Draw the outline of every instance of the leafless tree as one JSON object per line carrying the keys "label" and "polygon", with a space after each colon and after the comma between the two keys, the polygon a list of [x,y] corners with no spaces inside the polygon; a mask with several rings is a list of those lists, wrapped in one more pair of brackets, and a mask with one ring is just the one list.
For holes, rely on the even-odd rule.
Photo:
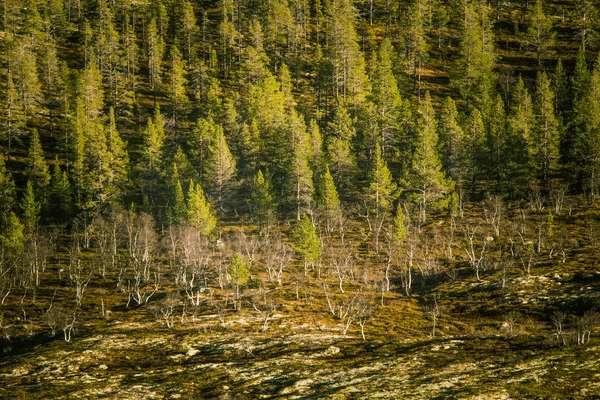
{"label": "leafless tree", "polygon": [[170,329],[173,325],[173,315],[176,309],[181,302],[181,297],[178,292],[169,291],[164,299],[158,303],[157,307],[157,311],[164,324]]}
{"label": "leafless tree", "polygon": [[562,343],[563,346],[566,346],[566,338],[563,332],[565,327],[565,325],[567,318],[567,314],[562,311],[557,310],[552,313],[550,318],[555,332],[554,334],[557,341],[558,342]]}
{"label": "leafless tree", "polygon": [[371,318],[376,310],[375,300],[369,297],[362,293],[357,299],[354,305],[353,310],[356,316],[357,323],[359,324],[361,331],[361,335],[364,342],[366,340],[364,330],[366,324]]}
{"label": "leafless tree", "polygon": [[457,246],[462,249],[468,260],[471,267],[475,270],[477,279],[481,281],[480,274],[480,270],[485,260],[486,252],[488,241],[486,240],[487,235],[481,233],[481,227],[478,225],[464,224],[462,228],[464,237],[464,243]]}
{"label": "leafless tree", "polygon": [[263,291],[262,293],[257,293],[252,299],[252,305],[255,311],[257,311],[261,317],[262,323],[262,327],[261,329],[264,333],[268,328],[268,321],[274,316],[277,306],[267,291]]}
{"label": "leafless tree", "polygon": [[431,336],[434,337],[436,333],[437,320],[441,314],[441,312],[436,295],[434,295],[432,300],[425,305],[425,309],[428,314],[432,317],[433,323]]}
{"label": "leafless tree", "polygon": [[500,231],[502,220],[504,219],[505,209],[506,207],[500,195],[494,195],[487,198],[484,204],[483,209],[483,215],[485,220],[492,228],[496,239],[498,239],[500,235]]}
{"label": "leafless tree", "polygon": [[504,316],[504,321],[502,327],[505,332],[506,336],[512,336],[514,332],[515,328],[515,327],[519,322],[521,318],[521,314],[519,312],[515,311],[511,311]]}
{"label": "leafless tree", "polygon": [[270,283],[276,282],[280,287],[282,284],[282,279],[284,270],[293,259],[293,251],[290,245],[285,242],[281,237],[276,237],[270,236],[263,239],[262,244],[262,263],[268,275],[269,281]]}
{"label": "leafless tree", "polygon": [[554,185],[550,191],[550,197],[552,204],[553,209],[555,214],[559,215],[562,211],[565,200],[565,197],[568,190],[568,186],[564,184],[560,185]]}

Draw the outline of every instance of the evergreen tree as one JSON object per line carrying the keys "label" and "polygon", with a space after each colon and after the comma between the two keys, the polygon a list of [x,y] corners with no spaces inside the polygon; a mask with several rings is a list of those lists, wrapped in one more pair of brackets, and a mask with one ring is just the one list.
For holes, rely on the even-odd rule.
{"label": "evergreen tree", "polygon": [[415,195],[420,211],[420,216],[421,222],[426,221],[426,208],[445,195],[452,188],[452,183],[446,179],[442,170],[442,166],[436,150],[438,138],[437,133],[437,124],[429,92],[426,92],[421,104],[419,112],[420,114],[417,144],[412,164],[411,174],[409,175],[408,188]]}
{"label": "evergreen tree", "polygon": [[168,87],[168,97],[171,104],[173,114],[173,118],[176,122],[179,116],[179,115],[185,112],[188,104],[188,100],[186,92],[186,86],[188,82],[185,76],[186,72],[183,62],[181,58],[181,54],[177,47],[173,45],[170,52],[171,64],[169,72]]}
{"label": "evergreen tree", "polygon": [[367,197],[369,200],[371,210],[377,219],[381,219],[386,217],[392,209],[392,205],[396,195],[396,191],[397,187],[393,180],[392,176],[382,155],[380,147],[376,145],[374,152],[371,169],[369,175],[369,185],[366,191]]}
{"label": "evergreen tree", "polygon": [[41,207],[40,204],[36,199],[32,182],[28,179],[26,186],[21,205],[21,208],[23,212],[23,216],[25,231],[29,236],[37,230]]}
{"label": "evergreen tree", "polygon": [[[486,143],[487,159],[486,165],[488,174],[488,179],[495,181],[496,186],[495,191],[498,194],[505,194],[507,189],[506,185],[508,172],[507,171],[507,158],[510,154],[507,154],[507,126],[506,113],[504,107],[504,103],[499,95],[497,95],[491,109],[487,125],[485,143]],[[520,168],[520,160],[516,160],[516,164],[514,168]],[[529,97],[529,107],[531,105]]]}
{"label": "evergreen tree", "polygon": [[303,258],[305,275],[307,272],[308,266],[310,265],[314,266],[320,259],[322,248],[318,235],[314,226],[306,214],[302,214],[301,218],[298,222],[298,224],[292,234],[292,245],[295,251]]}
{"label": "evergreen tree", "polygon": [[[521,78],[520,77],[513,91],[512,107],[510,112],[511,116],[508,120],[509,130],[509,137],[503,140],[503,145],[507,150],[498,154],[497,161],[499,167],[505,167],[507,179],[512,183],[508,186],[510,196],[517,198],[523,196],[531,179],[534,178],[533,171],[533,159],[535,152],[535,138],[534,134],[535,126],[535,116],[531,97]],[[499,117],[492,124],[502,123]]]}
{"label": "evergreen tree", "polygon": [[552,46],[555,36],[552,30],[552,21],[550,17],[546,16],[543,9],[542,0],[536,0],[533,13],[529,14],[527,31],[523,37],[523,42],[527,45],[532,47],[536,53],[538,64],[541,64],[541,60],[544,53],[547,48]]}
{"label": "evergreen tree", "polygon": [[187,210],[183,190],[176,163],[173,163],[172,190],[172,199],[170,213],[170,223],[174,225],[178,225],[182,223],[186,219],[187,215]]}
{"label": "evergreen tree", "polygon": [[187,199],[187,220],[190,225],[199,229],[203,235],[209,237],[214,233],[217,223],[216,217],[210,205],[207,201],[201,186],[191,181],[190,184]]}
{"label": "evergreen tree", "polygon": [[293,156],[289,171],[291,187],[293,191],[293,196],[296,206],[297,219],[300,220],[301,213],[310,211],[313,196],[313,172],[310,167],[309,162],[311,158],[310,152],[311,148],[310,141],[304,124],[297,115],[293,112],[291,118],[291,127],[293,140],[292,147]]}
{"label": "evergreen tree", "polygon": [[478,109],[473,109],[467,120],[464,132],[464,143],[463,145],[465,161],[465,171],[470,190],[472,196],[476,194],[477,182],[484,164],[485,130],[482,115]]}
{"label": "evergreen tree", "polygon": [[338,184],[342,193],[347,193],[352,188],[356,169],[356,158],[352,150],[352,144],[356,135],[356,131],[353,125],[351,117],[347,110],[343,105],[339,105],[337,109],[333,120],[328,127],[330,132],[326,139],[327,160],[333,176],[335,180]]}
{"label": "evergreen tree", "polygon": [[26,169],[26,175],[28,179],[32,184],[35,195],[42,205],[45,205],[47,199],[48,189],[47,191],[50,181],[50,175],[48,166],[46,163],[44,154],[37,130],[33,128],[30,144]]}
{"label": "evergreen tree", "polygon": [[373,85],[373,97],[377,110],[377,124],[380,132],[379,136],[384,159],[389,159],[388,153],[393,153],[399,136],[398,127],[398,122],[400,110],[402,102],[398,88],[398,84],[393,72],[393,62],[392,57],[394,49],[389,39],[384,39],[379,49],[378,58]]}
{"label": "evergreen tree", "polygon": [[3,137],[7,142],[8,146],[7,153],[9,157],[11,153],[14,141],[19,141],[24,132],[26,123],[26,117],[23,108],[21,98],[18,93],[10,71],[7,75],[7,84],[5,90],[5,97],[2,95],[2,120],[0,122],[2,129]]}
{"label": "evergreen tree", "polygon": [[16,197],[16,192],[15,185],[10,172],[5,168],[4,157],[0,155],[0,197],[2,200],[0,203],[0,231],[8,223],[8,219],[15,205]]}
{"label": "evergreen tree", "polygon": [[578,175],[580,186],[593,197],[600,195],[600,58],[597,62],[589,80],[589,86],[586,91],[584,96],[574,104],[575,128],[575,139],[573,145],[573,165],[572,169],[576,171]]}
{"label": "evergreen tree", "polygon": [[109,191],[118,197],[122,194],[129,181],[128,177],[129,171],[129,158],[127,150],[127,143],[122,140],[116,126],[114,110],[111,106],[109,113],[109,122],[106,133],[108,173],[106,186],[110,188]]}
{"label": "evergreen tree", "polygon": [[538,72],[536,83],[536,92],[535,105],[536,111],[535,148],[535,153],[536,169],[538,177],[543,183],[548,185],[551,171],[556,169],[559,156],[559,131],[558,122],[554,113],[554,95],[551,88],[551,83],[546,74],[542,72]]}
{"label": "evergreen tree", "polygon": [[51,182],[50,199],[49,203],[52,215],[56,221],[59,221],[69,223],[72,216],[73,209],[72,202],[72,192],[70,183],[66,172],[61,170],[59,163],[58,164],[58,157],[55,161]]}
{"label": "evergreen tree", "polygon": [[495,61],[494,48],[494,37],[489,24],[487,7],[483,5],[477,7],[472,3],[467,3],[464,8],[464,17],[459,46],[459,55],[452,72],[452,85],[459,90],[463,99],[469,107],[474,106],[485,112],[485,108],[490,106],[493,86],[495,79],[493,71]]}
{"label": "evergreen tree", "polygon": [[276,205],[269,180],[266,180],[261,170],[259,170],[255,179],[251,199],[251,212],[261,231],[268,230],[275,221],[276,219]]}
{"label": "evergreen tree", "polygon": [[232,283],[236,289],[236,302],[235,307],[237,311],[241,310],[241,302],[239,302],[239,288],[247,282],[250,277],[250,272],[247,267],[246,263],[240,253],[235,253],[227,269],[229,275]]}
{"label": "evergreen tree", "polygon": [[464,152],[461,146],[464,142],[463,131],[457,122],[458,114],[454,101],[448,96],[442,105],[439,124],[439,152],[441,157],[443,167],[447,175],[451,177],[458,183],[462,182],[464,171]]}
{"label": "evergreen tree", "polygon": [[159,32],[157,26],[156,19],[153,18],[148,25],[146,42],[147,40],[148,58],[148,65],[149,79],[153,92],[155,108],[157,104],[157,91],[161,82],[162,60],[165,49],[165,45],[162,36]]}
{"label": "evergreen tree", "polygon": [[407,236],[406,225],[404,213],[402,209],[402,204],[398,203],[395,214],[393,222],[392,231],[392,238],[397,246],[402,246],[406,240]]}
{"label": "evergreen tree", "polygon": [[327,231],[331,233],[335,228],[337,222],[341,216],[341,206],[338,193],[332,176],[327,165],[325,171],[321,174],[319,182],[318,199],[318,203],[323,211],[325,219]]}
{"label": "evergreen tree", "polygon": [[222,127],[218,125],[215,130],[215,135],[208,149],[209,155],[206,166],[204,176],[206,181],[215,200],[217,210],[222,211],[226,211],[226,205],[225,203],[229,196],[232,188],[235,183],[234,179],[236,174],[236,163],[229,149]]}

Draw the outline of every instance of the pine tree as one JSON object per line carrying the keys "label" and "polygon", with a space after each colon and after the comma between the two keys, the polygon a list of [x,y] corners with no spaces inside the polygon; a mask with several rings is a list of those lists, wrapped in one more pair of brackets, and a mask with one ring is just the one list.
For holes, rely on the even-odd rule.
{"label": "pine tree", "polygon": [[464,18],[459,47],[459,55],[452,72],[452,85],[460,91],[461,95],[467,106],[475,106],[485,113],[485,108],[490,106],[492,97],[493,85],[495,78],[493,71],[495,61],[494,48],[494,37],[489,24],[487,7],[483,4],[477,7],[471,3],[467,3],[464,8]]}
{"label": "pine tree", "polygon": [[149,79],[153,92],[155,108],[157,104],[157,90],[161,83],[162,60],[165,49],[165,45],[161,34],[159,34],[157,26],[156,19],[153,18],[148,25],[146,42],[147,40],[148,58],[148,65]]}
{"label": "pine tree", "polygon": [[[497,95],[493,104],[487,123],[486,135],[485,139],[487,155],[487,160],[486,164],[488,175],[488,179],[495,181],[497,194],[505,194],[506,190],[507,174],[507,156],[509,156],[507,152],[507,120],[503,102],[499,94]],[[520,166],[518,160],[516,167]]]}
{"label": "pine tree", "polygon": [[10,71],[7,75],[7,83],[5,91],[5,98],[3,95],[2,108],[2,121],[0,122],[2,127],[3,139],[6,139],[8,145],[7,154],[10,157],[14,141],[19,141],[24,132],[26,123],[26,117],[23,108],[21,98],[18,93]]}
{"label": "pine tree", "polygon": [[173,114],[173,118],[176,122],[180,114],[184,114],[189,102],[186,92],[186,86],[188,82],[185,76],[186,72],[184,64],[181,58],[181,53],[175,45],[172,45],[170,54],[171,62],[168,81],[168,98],[171,104]]}
{"label": "pine tree", "polygon": [[536,83],[536,91],[535,106],[536,110],[535,151],[536,168],[538,177],[546,185],[548,185],[551,171],[556,169],[559,156],[559,129],[558,122],[554,113],[554,95],[551,88],[551,83],[546,74],[542,72],[538,72]]}
{"label": "pine tree", "polygon": [[552,90],[554,93],[554,109],[559,119],[563,122],[563,116],[567,111],[569,107],[570,96],[569,95],[569,86],[566,73],[563,66],[562,59],[559,58],[552,77]]}
{"label": "pine tree", "polygon": [[322,248],[318,235],[314,226],[306,214],[302,214],[301,218],[292,235],[292,245],[295,251],[303,258],[305,275],[309,265],[315,265],[320,259]]}
{"label": "pine tree", "polygon": [[458,114],[454,101],[448,96],[444,101],[440,114],[439,129],[439,151],[441,158],[443,167],[447,175],[451,177],[458,183],[462,182],[464,171],[464,160],[463,158],[464,152],[461,146],[464,141],[462,129],[457,122]]}
{"label": "pine tree", "polygon": [[356,11],[350,0],[337,0],[329,3],[328,12],[328,47],[329,57],[332,67],[332,83],[335,99],[342,99],[351,105],[356,106],[362,103],[370,90],[365,71],[365,63],[358,44],[359,39],[355,29],[356,17]]}
{"label": "pine tree", "polygon": [[143,157],[145,161],[147,171],[155,171],[161,169],[163,147],[165,140],[164,123],[159,108],[155,108],[154,118],[148,118],[146,128],[144,134],[144,142]]}
{"label": "pine tree", "polygon": [[255,179],[251,197],[251,212],[261,231],[268,230],[275,221],[276,219],[276,206],[270,183],[264,176],[261,170],[259,170]]}
{"label": "pine tree", "polygon": [[29,181],[31,181],[36,198],[40,201],[40,204],[45,205],[47,199],[48,189],[47,191],[50,181],[50,175],[48,166],[46,163],[44,154],[37,130],[33,128],[28,155],[28,159],[26,167],[26,175]]}
{"label": "pine tree", "polygon": [[172,188],[172,199],[170,211],[170,223],[174,225],[178,225],[182,223],[186,219],[187,215],[187,210],[183,190],[176,163],[173,163]]}
{"label": "pine tree", "polygon": [[404,213],[402,209],[402,205],[400,202],[397,206],[396,211],[393,222],[392,231],[392,238],[397,246],[402,246],[406,240],[407,236],[406,225]]}
{"label": "pine tree", "polygon": [[337,222],[341,216],[341,206],[338,193],[332,176],[327,165],[324,172],[321,175],[319,180],[318,203],[323,211],[325,219],[327,231],[331,233],[335,228]]}
{"label": "pine tree", "polygon": [[393,202],[396,196],[397,185],[393,181],[392,176],[383,157],[379,145],[376,145],[374,152],[371,169],[369,175],[369,185],[366,191],[367,196],[371,205],[371,210],[377,219],[384,218],[391,211]]}
{"label": "pine tree", "polygon": [[402,102],[398,88],[398,84],[393,72],[393,61],[392,57],[394,49],[389,39],[384,39],[379,49],[376,69],[373,86],[373,98],[376,105],[377,113],[377,123],[379,130],[379,139],[381,144],[383,159],[389,159],[388,153],[393,154],[399,136],[398,127],[398,122],[400,110]]}
{"label": "pine tree", "polygon": [[546,49],[552,46],[555,35],[552,31],[552,21],[550,17],[546,16],[543,9],[542,0],[536,0],[533,13],[529,15],[528,21],[528,27],[522,41],[527,45],[532,47],[536,53],[538,64],[541,64],[542,57]]}
{"label": "pine tree", "polygon": [[13,260],[22,260],[25,240],[25,226],[20,221],[17,215],[11,211],[8,216],[5,233],[0,235],[0,242],[8,251],[8,255],[12,257]]}
{"label": "pine tree", "polygon": [[26,186],[25,192],[22,199],[21,208],[23,212],[23,216],[25,231],[29,236],[37,230],[41,207],[40,204],[36,199],[32,182],[28,179]]}
{"label": "pine tree", "polygon": [[[531,97],[521,78],[519,78],[513,92],[511,115],[508,120],[509,130],[509,137],[503,140],[502,146],[506,147],[506,151],[499,154],[496,161],[499,167],[506,167],[506,177],[510,183],[508,189],[511,196],[517,198],[524,195],[530,180],[534,177],[532,173],[533,169],[533,159],[535,151],[534,133],[535,127],[535,116]],[[501,123],[501,118],[497,118],[492,124],[496,124]]]}
{"label": "pine tree", "polygon": [[215,135],[208,149],[209,154],[204,174],[204,181],[208,184],[215,201],[217,210],[220,211],[226,211],[226,202],[235,183],[234,179],[236,174],[236,163],[229,149],[222,127],[218,125],[215,130]]}
{"label": "pine tree", "polygon": [[339,105],[337,109],[333,120],[328,127],[329,133],[326,139],[327,160],[333,176],[335,180],[338,184],[342,193],[346,193],[350,191],[352,187],[356,170],[356,158],[352,150],[352,144],[356,134],[350,115],[347,110],[343,105]]}
{"label": "pine tree", "polygon": [[10,172],[5,168],[4,157],[0,155],[0,197],[2,200],[0,203],[0,232],[6,226],[10,214],[15,206],[16,196],[16,192],[15,185]]}
{"label": "pine tree", "polygon": [[127,150],[127,143],[122,140],[116,126],[114,110],[111,106],[109,113],[109,123],[106,130],[107,156],[107,161],[108,165],[107,170],[108,175],[107,180],[107,185],[115,196],[119,197],[128,183],[129,165],[129,158]]}
{"label": "pine tree", "polygon": [[296,113],[292,112],[290,119],[290,127],[292,138],[292,151],[293,153],[289,171],[289,180],[296,208],[296,216],[299,221],[301,213],[310,211],[313,196],[314,187],[313,184],[313,172],[309,164],[311,147],[310,138],[307,133],[304,123]]}
{"label": "pine tree", "polygon": [[421,103],[419,113],[420,113],[417,143],[408,182],[408,189],[415,194],[420,210],[420,218],[421,222],[425,222],[426,216],[426,210],[428,206],[440,199],[452,188],[452,183],[444,176],[441,163],[436,150],[438,138],[437,133],[437,124],[429,92],[426,92],[424,98]]}
{"label": "pine tree", "polygon": [[185,45],[185,53],[188,63],[190,63],[192,54],[192,49],[195,44],[195,36],[197,32],[197,22],[193,6],[191,2],[187,0],[183,0],[182,5],[182,23],[183,41],[182,41]]}
{"label": "pine tree", "polygon": [[575,137],[573,145],[573,165],[572,169],[578,173],[579,182],[583,189],[593,197],[600,195],[600,57],[596,64],[589,80],[589,85],[583,97],[574,104],[574,113]]}
{"label": "pine tree", "polygon": [[247,267],[247,265],[240,253],[235,253],[227,269],[227,271],[231,279],[231,283],[235,286],[236,290],[236,301],[235,308],[238,312],[241,308],[241,303],[239,300],[240,295],[239,292],[239,288],[247,282],[250,277],[250,272]]}
{"label": "pine tree", "polygon": [[205,197],[204,192],[201,186],[191,181],[190,184],[187,199],[187,220],[190,225],[199,229],[204,236],[210,237],[214,233],[217,223],[216,217]]}
{"label": "pine tree", "polygon": [[425,24],[423,12],[423,1],[417,0],[410,8],[408,12],[409,16],[407,38],[406,37],[407,46],[409,75],[412,75],[414,87],[420,98],[420,85],[422,69],[428,53],[427,46]]}
{"label": "pine tree", "polygon": [[58,160],[56,157],[51,183],[50,198],[49,204],[51,209],[51,213],[55,219],[55,220],[68,223],[73,212],[72,199],[72,192],[70,183],[66,172],[61,170]]}
{"label": "pine tree", "polygon": [[464,132],[464,142],[463,146],[465,162],[465,171],[470,190],[472,196],[476,195],[477,183],[484,166],[485,129],[481,112],[477,109],[473,109],[467,120]]}

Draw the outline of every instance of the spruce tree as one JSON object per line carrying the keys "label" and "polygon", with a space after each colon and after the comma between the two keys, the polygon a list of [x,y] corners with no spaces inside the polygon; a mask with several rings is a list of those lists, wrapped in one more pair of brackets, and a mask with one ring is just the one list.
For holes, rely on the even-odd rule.
{"label": "spruce tree", "polygon": [[16,199],[16,192],[15,185],[10,172],[5,168],[4,157],[0,155],[0,197],[2,200],[0,203],[0,232],[8,221],[8,217],[14,208]]}
{"label": "spruce tree", "polygon": [[23,218],[26,235],[32,235],[37,229],[39,220],[41,207],[39,202],[36,199],[34,190],[32,182],[28,179],[21,204],[21,208],[23,212]]}
{"label": "spruce tree", "polygon": [[366,194],[370,204],[371,212],[375,213],[375,218],[381,219],[386,217],[392,209],[393,202],[396,196],[397,185],[393,181],[392,176],[382,155],[382,152],[379,145],[375,145],[371,169],[369,175],[369,185],[366,190]]}
{"label": "spruce tree", "polygon": [[26,167],[26,175],[28,180],[32,183],[34,192],[41,205],[45,205],[48,193],[48,187],[50,183],[50,175],[48,166],[45,159],[44,153],[37,130],[33,128],[28,155],[28,159]]}
{"label": "spruce tree", "polygon": [[556,169],[559,156],[559,129],[558,122],[554,113],[554,95],[551,88],[551,83],[546,74],[542,72],[538,72],[536,83],[536,95],[535,99],[536,119],[534,158],[536,162],[536,171],[539,179],[546,185],[548,185],[551,172]]}
{"label": "spruce tree", "polygon": [[452,188],[452,182],[447,179],[444,175],[439,157],[437,153],[437,143],[438,139],[437,130],[437,124],[429,92],[426,92],[419,109],[420,114],[416,149],[412,163],[411,173],[408,178],[408,190],[412,192],[419,206],[421,222],[425,222],[427,208],[445,195]]}
{"label": "spruce tree", "polygon": [[218,211],[227,211],[226,202],[230,195],[235,182],[236,170],[236,163],[229,149],[222,127],[218,125],[215,130],[215,135],[208,149],[209,154],[204,173],[204,180],[208,186],[213,197]]}
{"label": "spruce tree", "polygon": [[335,113],[334,119],[328,126],[329,133],[325,141],[327,153],[327,159],[332,175],[339,186],[343,194],[348,193],[353,186],[354,177],[356,172],[356,158],[352,149],[352,145],[356,135],[356,131],[353,125],[351,117],[347,110],[343,105],[339,105]]}
{"label": "spruce tree", "polygon": [[261,170],[259,170],[255,178],[254,185],[251,197],[251,212],[261,231],[268,231],[270,227],[276,220],[276,205],[269,180],[265,178]]}
{"label": "spruce tree", "polygon": [[341,216],[341,206],[338,193],[332,176],[327,165],[324,172],[321,175],[319,180],[318,203],[324,214],[326,225],[327,232],[333,232],[338,221]]}
{"label": "spruce tree", "polygon": [[304,265],[304,272],[307,273],[308,266],[310,265],[314,266],[320,259],[322,248],[321,243],[314,226],[309,218],[306,214],[302,214],[301,218],[293,232],[292,237],[292,245],[295,251],[302,257]]}
{"label": "spruce tree", "polygon": [[442,105],[439,124],[439,152],[443,167],[447,175],[453,178],[457,183],[462,182],[464,170],[464,162],[463,158],[464,152],[461,146],[464,141],[463,137],[464,133],[457,121],[458,117],[456,106],[452,98],[447,97]]}
{"label": "spruce tree", "polygon": [[50,199],[49,204],[52,216],[57,221],[69,223],[73,213],[72,196],[71,186],[66,172],[61,170],[57,157],[55,161],[51,182]]}
{"label": "spruce tree", "polygon": [[546,49],[552,46],[555,35],[552,29],[552,22],[551,18],[545,15],[543,8],[542,0],[536,0],[533,12],[529,16],[527,23],[528,27],[523,37],[523,42],[527,45],[533,48],[536,54],[538,64],[541,65],[542,57]]}
{"label": "spruce tree", "polygon": [[192,226],[199,229],[203,236],[210,237],[214,232],[217,224],[217,220],[212,208],[205,198],[204,192],[201,186],[191,181],[190,184],[187,199],[187,221]]}

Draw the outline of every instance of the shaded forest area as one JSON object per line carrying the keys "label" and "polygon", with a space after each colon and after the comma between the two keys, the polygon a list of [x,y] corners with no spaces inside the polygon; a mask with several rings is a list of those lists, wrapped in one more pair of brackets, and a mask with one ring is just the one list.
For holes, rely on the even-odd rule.
{"label": "shaded forest area", "polygon": [[[158,329],[176,329],[205,324],[221,331],[274,331],[283,334],[293,327],[324,332],[353,332],[363,339],[390,334],[413,337],[489,332],[546,334],[553,346],[586,345],[598,320],[596,296],[578,292],[584,281],[596,288],[595,267],[600,228],[600,78],[598,9],[593,1],[447,1],[251,0],[247,1],[3,0],[0,22],[0,143],[0,323],[5,354],[58,336],[66,341],[104,329],[113,314],[135,321],[153,321]],[[515,293],[524,281],[535,300],[524,306]]]}

